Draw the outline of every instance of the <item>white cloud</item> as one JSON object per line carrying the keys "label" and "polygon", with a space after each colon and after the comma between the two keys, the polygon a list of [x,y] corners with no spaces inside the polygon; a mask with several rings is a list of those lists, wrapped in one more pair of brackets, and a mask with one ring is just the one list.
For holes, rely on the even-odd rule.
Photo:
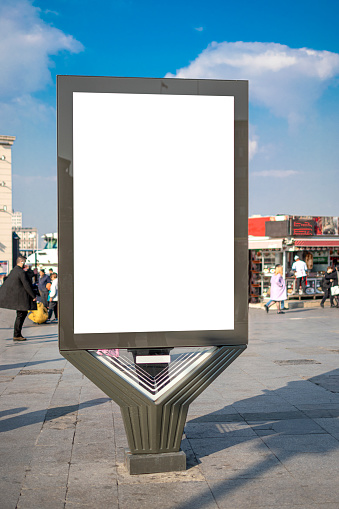
{"label": "white cloud", "polygon": [[324,90],[335,76],[339,74],[339,54],[326,51],[320,51],[304,48],[294,49],[287,46],[275,43],[263,43],[259,42],[247,43],[239,41],[234,43],[225,42],[219,43],[213,42],[192,62],[188,66],[177,71],[175,75],[168,73],[165,77],[191,78],[230,79],[228,80],[241,79],[249,80],[250,98],[252,103],[268,108],[273,114],[279,117],[287,118],[291,125],[303,119],[308,110],[320,96]]}
{"label": "white cloud", "polygon": [[195,30],[201,32],[205,29],[202,27],[196,27]]}
{"label": "white cloud", "polygon": [[55,175],[51,175],[43,176],[39,175],[33,176],[28,176],[26,175],[24,176],[16,174],[13,174],[13,181],[17,184],[25,185],[25,186],[38,183],[39,182],[40,184],[44,182],[46,183],[49,182],[56,183],[57,181],[57,176]]}
{"label": "white cloud", "polygon": [[9,101],[44,89],[48,84],[52,83],[50,68],[53,64],[50,57],[64,51],[72,53],[77,53],[83,50],[82,44],[71,36],[64,33],[60,30],[44,22],[40,17],[40,10],[32,5],[29,0],[3,0],[0,5],[0,95],[3,101]]}
{"label": "white cloud", "polygon": [[0,131],[5,129],[7,132],[16,134],[23,125],[32,126],[33,124],[38,125],[55,122],[55,107],[41,101],[28,94],[26,94],[0,103]]}
{"label": "white cloud", "polygon": [[298,174],[302,173],[303,172],[292,170],[265,170],[261,171],[255,171],[251,173],[250,172],[250,176],[260,177],[279,178],[285,178]]}
{"label": "white cloud", "polygon": [[46,14],[51,14],[57,16],[60,14],[56,11],[51,10],[49,9],[45,9],[43,12]]}
{"label": "white cloud", "polygon": [[249,160],[252,160],[256,153],[257,155],[259,148],[258,140],[258,137],[254,135],[251,136],[249,140]]}

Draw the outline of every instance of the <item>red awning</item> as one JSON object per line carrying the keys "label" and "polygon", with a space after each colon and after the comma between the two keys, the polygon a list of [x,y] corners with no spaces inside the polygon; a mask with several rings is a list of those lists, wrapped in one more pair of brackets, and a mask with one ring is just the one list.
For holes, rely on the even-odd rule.
{"label": "red awning", "polygon": [[304,239],[296,240],[295,238],[294,245],[296,246],[317,247],[339,247],[339,239]]}

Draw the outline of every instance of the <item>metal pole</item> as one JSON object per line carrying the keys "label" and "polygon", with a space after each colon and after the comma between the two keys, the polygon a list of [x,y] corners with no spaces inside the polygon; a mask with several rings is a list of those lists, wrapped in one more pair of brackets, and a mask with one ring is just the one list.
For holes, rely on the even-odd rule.
{"label": "metal pole", "polygon": [[283,251],[283,277],[285,280],[286,270],[286,251]]}

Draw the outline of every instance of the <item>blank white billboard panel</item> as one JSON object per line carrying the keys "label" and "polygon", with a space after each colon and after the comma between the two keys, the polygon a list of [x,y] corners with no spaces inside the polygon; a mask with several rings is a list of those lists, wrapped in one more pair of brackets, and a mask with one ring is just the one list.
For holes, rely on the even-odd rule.
{"label": "blank white billboard panel", "polygon": [[234,330],[234,97],[225,96],[97,93],[73,92],[73,196],[74,226],[74,334],[167,331]]}

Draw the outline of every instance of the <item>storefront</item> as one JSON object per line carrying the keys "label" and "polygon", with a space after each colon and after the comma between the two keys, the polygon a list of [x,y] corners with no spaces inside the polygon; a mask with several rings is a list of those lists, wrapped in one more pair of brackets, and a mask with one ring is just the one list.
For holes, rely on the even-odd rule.
{"label": "storefront", "polygon": [[[253,229],[256,218],[251,218],[251,224],[249,221],[249,303],[262,302],[269,299],[270,279],[275,270],[277,263],[282,265],[289,299],[311,298],[315,299],[323,297],[322,280],[328,266],[339,266],[339,247],[338,218],[296,218],[292,216],[275,216],[266,218],[258,218],[258,222]],[[302,295],[302,291],[296,293],[295,278],[292,266],[296,255],[306,262],[308,269],[306,289],[306,293]],[[280,238],[273,238],[268,236],[250,235],[251,231],[258,233],[264,233],[263,226],[265,227],[265,233],[279,231],[289,234]],[[268,221],[277,223],[267,225]]]}
{"label": "storefront", "polygon": [[251,238],[249,241],[249,302],[253,303],[261,301],[267,297],[270,286],[270,279],[275,269],[275,264],[283,264],[284,255],[283,244],[283,239],[275,239],[261,238]]}

